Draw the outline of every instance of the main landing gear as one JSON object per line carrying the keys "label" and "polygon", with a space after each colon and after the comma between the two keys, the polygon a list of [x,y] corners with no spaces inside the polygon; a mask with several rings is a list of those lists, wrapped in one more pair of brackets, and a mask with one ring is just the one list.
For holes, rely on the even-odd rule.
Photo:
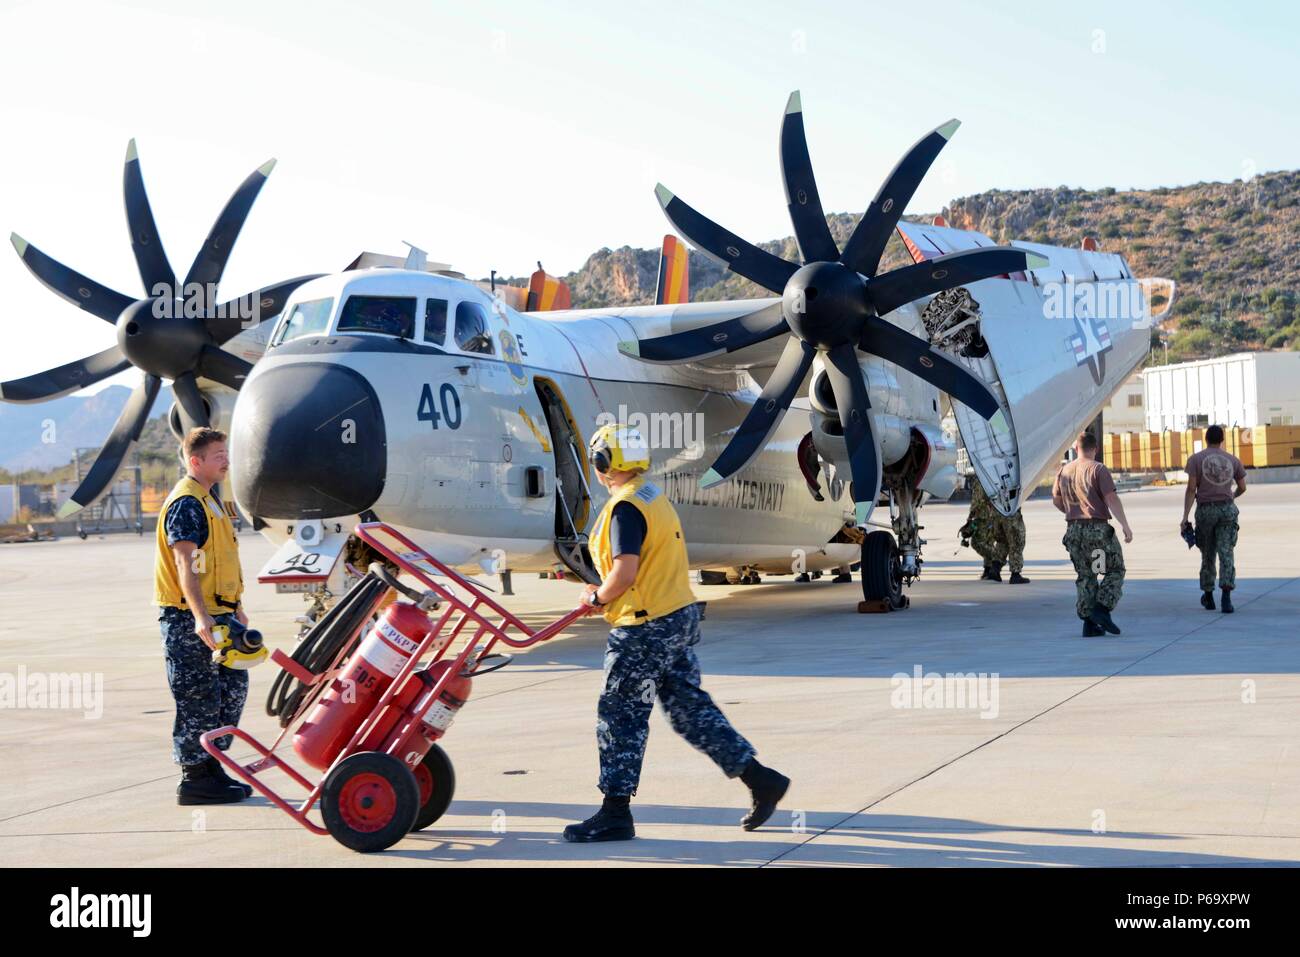
{"label": "main landing gear", "polygon": [[904,578],[901,552],[890,533],[881,529],[866,534],[861,546],[861,581],[864,601],[858,606],[860,612],[885,612],[903,609],[908,606],[909,600],[903,593]]}

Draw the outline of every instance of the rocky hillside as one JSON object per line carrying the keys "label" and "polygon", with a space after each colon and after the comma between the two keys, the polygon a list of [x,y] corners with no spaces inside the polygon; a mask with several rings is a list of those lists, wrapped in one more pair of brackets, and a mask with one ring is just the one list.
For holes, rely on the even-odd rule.
{"label": "rocky hillside", "polygon": [[[955,200],[941,212],[954,227],[980,230],[998,241],[1018,239],[1075,247],[1084,235],[1096,235],[1103,249],[1124,254],[1137,275],[1170,277],[1179,283],[1173,316],[1160,334],[1167,338],[1170,361],[1214,356],[1244,349],[1300,347],[1300,171],[1263,173],[1249,180],[1140,191],[1086,190],[1065,187],[1024,191],[991,191]],[[575,307],[653,303],[659,251],[626,247],[594,253],[581,269],[565,277],[571,288]],[[700,301],[770,295],[692,251],[690,261],[693,300]],[[833,235],[843,245],[859,215],[839,213],[828,216]],[[795,259],[793,237],[759,244],[766,250]],[[886,253],[886,268],[911,262],[895,237]],[[1164,349],[1156,349],[1151,359],[1163,361]]]}

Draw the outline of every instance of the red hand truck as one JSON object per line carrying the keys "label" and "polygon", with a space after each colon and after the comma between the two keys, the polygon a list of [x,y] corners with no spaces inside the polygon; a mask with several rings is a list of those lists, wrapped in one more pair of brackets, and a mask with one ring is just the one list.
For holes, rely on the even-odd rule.
{"label": "red hand truck", "polygon": [[[509,664],[510,656],[490,653],[498,642],[513,648],[526,648],[554,637],[592,609],[581,606],[536,632],[496,602],[473,583],[382,522],[358,524],[354,534],[427,588],[426,598],[438,601],[433,627],[420,641],[346,744],[315,784],[275,751],[300,726],[314,701],[335,681],[357,644],[355,638],[392,588],[378,591],[353,633],[341,643],[334,662],[316,675],[277,649],[271,659],[295,677],[307,691],[270,748],[236,726],[219,727],[201,735],[202,746],[210,754],[313,834],[330,835],[349,848],[366,853],[386,849],[409,833],[432,824],[448,807],[455,784],[451,763],[436,741],[428,748],[408,748],[431,709],[445,708],[445,690],[464,687],[466,680]],[[280,770],[308,794],[296,806],[258,777],[269,769]],[[214,743],[228,734],[251,747],[259,756],[245,766]],[[382,750],[364,750],[376,741],[376,729],[391,724],[394,729]],[[308,817],[319,799],[322,825]],[[454,659],[452,649],[461,634],[468,636]],[[484,667],[488,657],[505,660]],[[450,665],[429,666],[450,660]]]}

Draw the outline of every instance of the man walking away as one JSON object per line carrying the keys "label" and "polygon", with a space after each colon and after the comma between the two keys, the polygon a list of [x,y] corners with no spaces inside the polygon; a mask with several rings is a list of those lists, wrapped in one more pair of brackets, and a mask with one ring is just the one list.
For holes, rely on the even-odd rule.
{"label": "man walking away", "polygon": [[1235,563],[1234,552],[1239,530],[1239,512],[1234,500],[1246,492],[1245,469],[1240,460],[1222,448],[1224,429],[1218,425],[1211,425],[1206,432],[1206,448],[1190,456],[1185,467],[1188,478],[1181,527],[1189,526],[1188,516],[1195,502],[1195,540],[1201,555],[1200,579],[1201,605],[1209,611],[1215,608],[1213,592],[1216,580],[1216,557],[1218,565],[1218,581],[1221,587],[1221,612],[1234,612],[1231,593],[1235,586]]}
{"label": "man walking away", "polygon": [[1121,524],[1125,543],[1131,542],[1133,537],[1109,470],[1096,459],[1098,444],[1092,432],[1082,432],[1074,444],[1076,457],[1060,469],[1053,485],[1053,504],[1066,515],[1067,527],[1063,541],[1076,571],[1077,615],[1083,622],[1082,636],[1095,637],[1106,633],[1121,634],[1110,614],[1120,600],[1125,571],[1121,546],[1109,521],[1113,512]]}

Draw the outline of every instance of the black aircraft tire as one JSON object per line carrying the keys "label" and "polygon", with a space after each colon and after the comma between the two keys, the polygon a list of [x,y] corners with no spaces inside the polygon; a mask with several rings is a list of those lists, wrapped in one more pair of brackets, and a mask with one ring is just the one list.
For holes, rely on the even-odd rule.
{"label": "black aircraft tire", "polygon": [[861,547],[861,579],[863,596],[866,601],[888,601],[892,608],[899,608],[903,606],[901,557],[890,532],[878,530],[866,534]]}

